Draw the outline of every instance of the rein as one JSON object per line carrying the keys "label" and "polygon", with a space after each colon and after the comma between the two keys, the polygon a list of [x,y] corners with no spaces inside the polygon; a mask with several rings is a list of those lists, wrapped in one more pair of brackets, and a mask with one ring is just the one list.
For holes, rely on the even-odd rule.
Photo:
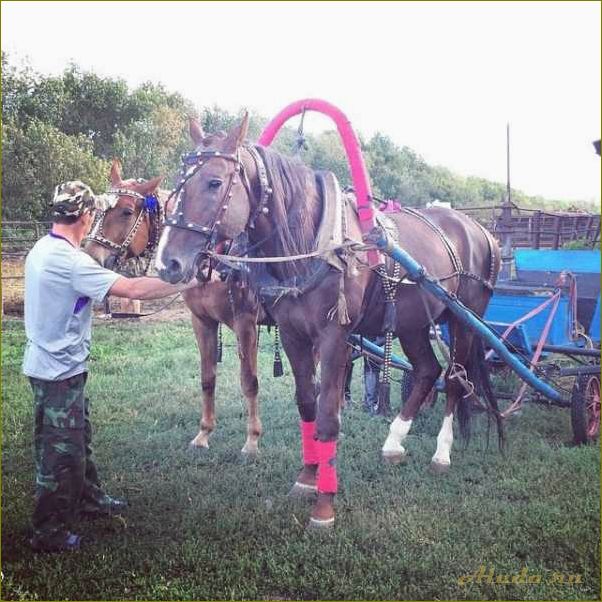
{"label": "rein", "polygon": [[291,256],[255,257],[245,257],[219,254],[211,251],[207,253],[208,256],[225,264],[234,269],[238,269],[236,264],[243,263],[279,263],[302,260],[310,258],[321,257],[333,251],[348,250],[355,252],[359,252],[371,250],[377,248],[373,245],[368,245],[352,240],[348,240],[343,243],[334,247],[330,247],[326,249],[319,249],[309,253]]}

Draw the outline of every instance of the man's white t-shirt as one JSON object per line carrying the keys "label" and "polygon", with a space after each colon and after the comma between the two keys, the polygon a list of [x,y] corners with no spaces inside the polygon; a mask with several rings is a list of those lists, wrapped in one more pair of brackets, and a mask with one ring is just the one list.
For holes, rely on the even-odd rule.
{"label": "man's white t-shirt", "polygon": [[23,364],[23,373],[28,376],[51,381],[65,379],[86,371],[91,341],[92,301],[101,302],[119,277],[116,273],[101,266],[82,250],[73,246],[68,240],[51,232],[37,242],[27,256],[25,266],[25,295],[24,312],[27,341]]}

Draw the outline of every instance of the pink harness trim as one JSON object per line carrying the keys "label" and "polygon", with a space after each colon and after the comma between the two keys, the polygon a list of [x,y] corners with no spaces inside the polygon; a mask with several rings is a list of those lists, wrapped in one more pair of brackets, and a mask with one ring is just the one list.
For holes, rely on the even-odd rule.
{"label": "pink harness trim", "polygon": [[315,441],[319,462],[317,476],[317,488],[319,493],[337,493],[338,487],[336,464],[336,453],[337,441],[331,441],[325,442],[319,441]]}
{"label": "pink harness trim", "polygon": [[318,455],[316,447],[315,433],[316,425],[315,421],[307,422],[301,420],[300,425],[302,444],[302,457],[304,465],[315,465],[319,463]]}

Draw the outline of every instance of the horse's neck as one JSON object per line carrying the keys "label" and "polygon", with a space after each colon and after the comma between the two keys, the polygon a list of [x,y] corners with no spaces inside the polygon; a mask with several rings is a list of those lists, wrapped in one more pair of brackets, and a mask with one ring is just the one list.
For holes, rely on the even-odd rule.
{"label": "horse's neck", "polygon": [[[255,248],[252,254],[267,257],[282,257],[305,254],[314,250],[322,209],[322,200],[317,187],[309,192],[306,205],[302,207],[296,207],[286,206],[283,223],[278,223],[278,215],[274,214],[273,207],[270,207],[270,216],[260,215],[257,220],[255,227],[249,231],[249,248]],[[306,220],[307,227],[304,233],[303,240],[293,248],[283,249],[282,232],[286,226],[292,231],[293,239],[298,236],[298,227],[291,223],[291,217],[298,211],[304,212],[304,216],[295,215],[295,219]],[[268,269],[277,280],[284,281],[291,277],[291,262],[269,264]]]}

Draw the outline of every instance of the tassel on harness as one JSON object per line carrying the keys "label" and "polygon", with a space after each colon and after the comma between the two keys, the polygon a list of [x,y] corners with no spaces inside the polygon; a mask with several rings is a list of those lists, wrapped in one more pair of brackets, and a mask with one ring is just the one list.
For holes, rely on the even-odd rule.
{"label": "tassel on harness", "polygon": [[393,337],[396,324],[396,298],[397,286],[400,274],[400,265],[395,263],[393,271],[393,278],[388,277],[385,266],[381,266],[378,271],[380,275],[385,297],[385,309],[383,323],[383,328],[385,336],[383,365],[379,375],[379,381],[377,414],[384,416],[388,416],[391,411],[390,398],[390,375]]}
{"label": "tassel on harness", "polygon": [[222,351],[223,347],[222,334],[222,324],[220,323],[219,322],[218,331],[217,355],[216,362],[221,364],[222,360]]}
{"label": "tassel on harness", "polygon": [[283,365],[280,350],[280,343],[279,330],[278,326],[275,326],[274,331],[274,350],[273,373],[273,377],[280,377],[284,375],[283,369]]}
{"label": "tassel on harness", "polygon": [[344,275],[341,273],[339,289],[337,306],[337,310],[338,320],[340,325],[349,325],[351,322],[348,312],[347,304],[344,289]]}

